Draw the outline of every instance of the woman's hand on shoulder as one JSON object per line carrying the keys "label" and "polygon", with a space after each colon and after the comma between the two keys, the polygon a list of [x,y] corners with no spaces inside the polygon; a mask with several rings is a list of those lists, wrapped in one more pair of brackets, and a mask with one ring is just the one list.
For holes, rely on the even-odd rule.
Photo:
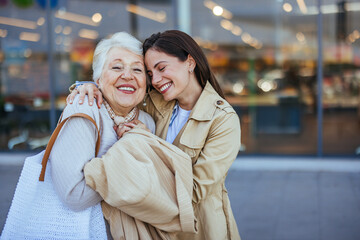
{"label": "woman's hand on shoulder", "polygon": [[100,91],[94,84],[90,83],[86,83],[80,86],[79,86],[75,89],[68,95],[66,100],[67,104],[72,104],[74,99],[77,94],[81,94],[79,96],[79,104],[82,104],[84,101],[85,96],[88,95],[89,103],[90,106],[92,106],[95,98],[97,103],[98,108],[100,109],[103,101],[102,93]]}

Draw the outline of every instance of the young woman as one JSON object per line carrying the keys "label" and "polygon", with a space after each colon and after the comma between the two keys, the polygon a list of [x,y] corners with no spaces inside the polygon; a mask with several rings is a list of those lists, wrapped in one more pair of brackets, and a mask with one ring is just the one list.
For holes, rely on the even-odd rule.
{"label": "young woman", "polygon": [[[149,93],[143,108],[147,112],[154,118],[156,125],[156,135],[175,145],[190,156],[193,164],[193,208],[197,221],[196,228],[198,233],[191,233],[177,232],[170,235],[172,239],[204,239],[208,240],[231,239],[240,239],[236,223],[231,208],[226,188],[224,183],[228,170],[235,159],[240,148],[240,125],[238,116],[230,104],[226,101],[217,81],[212,72],[205,56],[198,44],[186,33],[174,29],[160,33],[154,34],[143,42],[143,52],[148,75],[151,79],[152,89]],[[96,96],[98,105],[102,100],[101,93],[91,84],[86,84],[70,94],[68,98],[69,102],[80,91],[80,100],[88,93]],[[120,136],[129,129],[117,129]],[[113,151],[112,147],[108,152]]]}

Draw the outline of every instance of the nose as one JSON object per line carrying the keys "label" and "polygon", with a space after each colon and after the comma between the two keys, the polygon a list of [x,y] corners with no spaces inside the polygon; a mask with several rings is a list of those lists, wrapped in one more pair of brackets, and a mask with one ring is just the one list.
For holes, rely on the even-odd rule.
{"label": "nose", "polygon": [[152,80],[153,81],[151,81],[153,85],[155,85],[161,81],[162,79],[161,75],[157,73],[153,73]]}
{"label": "nose", "polygon": [[128,80],[132,79],[133,75],[132,74],[131,69],[127,68],[124,68],[124,69],[120,76],[122,79]]}

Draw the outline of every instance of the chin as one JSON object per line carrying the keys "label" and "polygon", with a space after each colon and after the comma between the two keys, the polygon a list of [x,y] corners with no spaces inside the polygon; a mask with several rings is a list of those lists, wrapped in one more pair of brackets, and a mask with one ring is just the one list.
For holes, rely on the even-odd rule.
{"label": "chin", "polygon": [[170,101],[174,99],[173,97],[165,95],[163,95],[163,99],[166,101]]}

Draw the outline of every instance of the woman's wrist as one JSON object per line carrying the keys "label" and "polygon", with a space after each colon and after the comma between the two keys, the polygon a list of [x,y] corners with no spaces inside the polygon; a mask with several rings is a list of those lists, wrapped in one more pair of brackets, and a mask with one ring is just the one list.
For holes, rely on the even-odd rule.
{"label": "woman's wrist", "polygon": [[89,83],[94,84],[98,89],[98,86],[95,82],[91,81],[77,81],[69,87],[70,94],[74,89],[76,89],[80,86],[85,85],[83,84]]}

